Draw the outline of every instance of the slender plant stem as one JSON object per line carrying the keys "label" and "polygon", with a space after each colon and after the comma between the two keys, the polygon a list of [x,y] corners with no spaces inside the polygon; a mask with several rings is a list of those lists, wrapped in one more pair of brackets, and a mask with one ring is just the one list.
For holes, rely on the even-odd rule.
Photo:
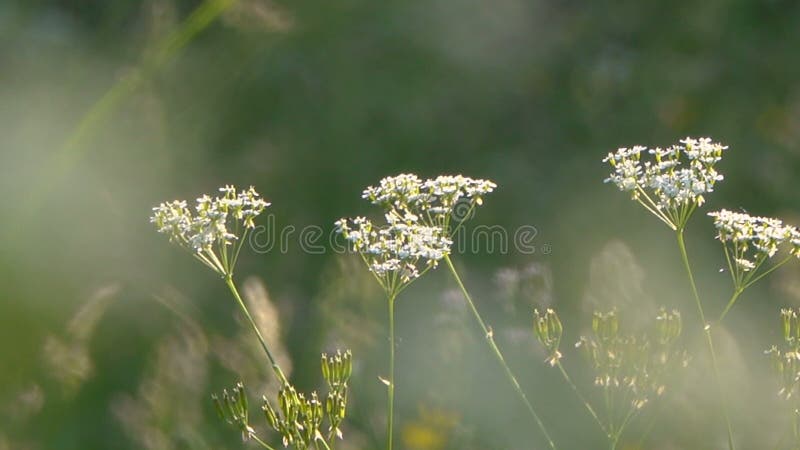
{"label": "slender plant stem", "polygon": [[720,316],[717,323],[721,323],[722,321],[735,303],[738,298],[744,290],[741,286],[734,291],[734,292]]}
{"label": "slender plant stem", "polygon": [[715,351],[711,334],[711,327],[706,321],[704,312],[689,261],[684,240],[683,231],[683,227],[676,231],[677,241],[681,254],[683,264],[686,271],[702,324],[711,358],[714,374],[719,392],[720,408],[726,424],[729,450],[735,450],[735,446],[733,436],[733,432],[728,412],[727,404],[719,370]]}
{"label": "slender plant stem", "polygon": [[503,368],[508,379],[534,419],[542,433],[546,439],[550,448],[555,450],[556,447],[539,416],[528,399],[499,349],[494,341],[492,331],[488,328],[477,310],[471,297],[466,289],[453,264],[449,256],[447,254],[444,259],[469,306],[472,313],[482,330],[490,347],[499,363]]}
{"label": "slender plant stem", "polygon": [[559,369],[563,377],[567,383],[572,389],[578,398],[583,404],[593,418],[606,436],[610,438],[610,433],[591,405],[585,398],[571,379],[563,366],[560,361],[556,361],[556,365]]}
{"label": "slender plant stem", "polygon": [[389,323],[390,345],[390,353],[389,382],[387,392],[388,392],[387,411],[387,450],[391,450],[393,443],[393,414],[394,386],[395,382],[394,378],[395,368],[394,370],[395,360],[395,338],[394,315],[394,305],[396,294],[389,295]]}
{"label": "slender plant stem", "polygon": [[321,442],[323,447],[327,450],[331,450],[331,448],[325,440],[320,438],[321,439],[316,439],[315,443],[316,442]]}
{"label": "slender plant stem", "polygon": [[271,446],[254,434],[251,434],[251,438],[255,440],[258,443],[264,448],[268,450],[276,450],[275,448]]}
{"label": "slender plant stem", "polygon": [[231,276],[229,275],[225,277],[226,283],[232,293],[245,316],[249,322],[259,341],[276,375],[281,383],[285,384],[289,383],[286,377],[283,373],[269,349],[267,344],[260,331],[258,326],[254,320],[239,293]]}

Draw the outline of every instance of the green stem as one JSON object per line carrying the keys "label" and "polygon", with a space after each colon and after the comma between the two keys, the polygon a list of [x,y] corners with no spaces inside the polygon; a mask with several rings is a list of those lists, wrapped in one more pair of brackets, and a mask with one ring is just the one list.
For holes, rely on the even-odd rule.
{"label": "green stem", "polygon": [[516,378],[506,362],[502,354],[493,339],[492,331],[487,327],[479,313],[471,297],[466,289],[453,264],[449,256],[447,254],[444,259],[469,306],[472,313],[482,330],[490,347],[499,363],[503,368],[506,376],[525,405],[541,431],[548,442],[549,447],[554,450],[556,447],[540,418],[520,386]]}
{"label": "green stem", "polygon": [[280,368],[268,347],[268,346],[260,331],[258,326],[251,315],[247,307],[241,297],[233,281],[232,276],[229,275],[225,277],[226,284],[232,293],[245,316],[249,322],[259,341],[276,375],[281,383],[288,384],[288,380]]}
{"label": "green stem", "polygon": [[557,361],[556,364],[565,380],[572,389],[578,398],[580,400],[606,436],[610,436],[610,434],[603,423],[599,416],[595,411],[591,405],[585,398],[571,379],[566,371],[560,361]]}
{"label": "green stem", "polygon": [[257,436],[251,433],[251,437],[264,448],[268,450],[277,450],[262,440]]}
{"label": "green stem", "polygon": [[631,407],[623,420],[621,424],[616,432],[613,443],[615,448],[625,429],[631,419],[636,412],[637,411],[635,407]]}
{"label": "green stem", "polygon": [[676,231],[677,241],[681,254],[683,264],[687,274],[702,324],[708,347],[711,358],[714,375],[719,391],[720,408],[726,424],[729,450],[734,450],[735,446],[733,438],[733,432],[728,412],[727,404],[719,370],[715,351],[711,334],[711,327],[706,321],[704,312],[697,289],[689,261],[685,245],[682,227]]}
{"label": "green stem", "polygon": [[394,367],[395,363],[395,337],[394,314],[394,303],[396,296],[393,294],[389,296],[389,323],[390,345],[390,360],[388,392],[387,413],[388,420],[387,427],[387,450],[391,450],[393,442],[393,412],[394,390],[394,375],[395,371]]}
{"label": "green stem", "polygon": [[321,442],[323,446],[326,450],[331,450],[331,448],[324,439],[317,439],[316,442]]}
{"label": "green stem", "polygon": [[745,289],[740,287],[735,290],[732,296],[718,319],[718,323],[721,323],[725,317],[743,291]]}

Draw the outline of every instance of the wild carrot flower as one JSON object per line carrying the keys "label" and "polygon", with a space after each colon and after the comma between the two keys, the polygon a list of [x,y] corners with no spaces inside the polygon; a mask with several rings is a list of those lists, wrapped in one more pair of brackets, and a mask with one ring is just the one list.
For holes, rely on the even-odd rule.
{"label": "wild carrot flower", "polygon": [[149,222],[154,223],[160,233],[167,234],[171,241],[190,251],[194,257],[219,274],[225,276],[231,274],[248,230],[255,228],[254,219],[271,204],[263,200],[253,187],[238,192],[234,186],[227,185],[219,189],[220,195],[213,197],[206,195],[197,198],[193,210],[189,208],[186,201],[180,200],[162,203],[154,209]]}
{"label": "wild carrot flower", "polygon": [[364,190],[362,197],[381,207],[388,213],[403,217],[414,217],[427,226],[439,227],[448,237],[452,236],[450,228],[450,219],[455,217],[459,225],[470,216],[475,206],[481,206],[483,196],[493,191],[497,185],[490,180],[474,179],[460,175],[444,175],[424,181],[412,173],[383,178],[377,187],[371,186]]}
{"label": "wild carrot flower", "polygon": [[[717,238],[723,245],[735,287],[742,290],[760,278],[754,275],[762,265],[776,254],[782,245],[787,244],[791,246],[790,255],[800,256],[800,231],[795,227],[784,224],[780,219],[752,216],[748,214],[734,212],[723,209],[709,214],[714,220],[714,225],[717,230]],[[786,262],[788,258],[777,264]]]}
{"label": "wild carrot flower", "polygon": [[336,229],[350,244],[355,251],[359,253],[370,270],[387,293],[394,294],[428,270],[436,267],[439,261],[450,252],[452,241],[443,236],[439,228],[419,224],[415,218],[409,216],[399,217],[392,213],[386,213],[386,225],[376,225],[364,217],[357,217],[351,220],[341,219],[336,222]]}
{"label": "wild carrot flower", "polygon": [[[724,178],[715,170],[715,164],[721,160],[722,154],[727,147],[721,144],[712,142],[710,138],[695,139],[687,137],[671,147],[649,149],[643,146],[635,146],[631,148],[620,148],[616,152],[608,154],[603,160],[611,165],[613,171],[605,182],[615,184],[621,191],[630,192],[632,199],[637,201],[657,217],[674,230],[682,229],[695,209],[705,202],[705,194],[712,192],[716,183]],[[648,156],[643,162],[643,154]]]}

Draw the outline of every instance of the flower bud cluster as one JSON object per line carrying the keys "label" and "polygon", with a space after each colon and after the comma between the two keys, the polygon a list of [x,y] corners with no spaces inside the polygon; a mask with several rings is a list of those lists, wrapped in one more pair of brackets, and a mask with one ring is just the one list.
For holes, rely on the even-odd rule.
{"label": "flower bud cluster", "polygon": [[548,355],[546,362],[551,366],[557,365],[562,357],[559,347],[563,331],[561,322],[556,312],[552,309],[548,308],[543,314],[537,309],[534,310],[534,334],[547,351]]}
{"label": "flower bud cluster", "polygon": [[[713,191],[716,183],[724,178],[716,171],[715,166],[721,159],[723,151],[728,148],[707,138],[694,139],[687,137],[678,144],[664,149],[660,148],[649,149],[643,146],[635,146],[631,148],[621,148],[613,153],[609,153],[602,161],[609,163],[613,170],[605,182],[615,184],[621,191],[630,192],[631,196],[673,229],[683,227],[694,209],[705,202],[705,195]],[[643,155],[649,156],[643,161]]]}
{"label": "flower bud cluster", "polygon": [[592,321],[592,336],[581,337],[576,347],[584,349],[594,371],[594,384],[604,388],[620,390],[635,409],[640,409],[654,396],[660,396],[666,389],[665,383],[667,374],[676,367],[688,364],[687,351],[678,348],[675,344],[681,333],[681,318],[678,312],[661,309],[656,317],[655,325],[648,333],[637,335],[620,333],[619,319],[615,311],[605,313],[595,312]]}
{"label": "flower bud cluster", "polygon": [[212,398],[215,409],[219,417],[230,424],[234,425],[241,431],[243,441],[247,441],[256,433],[249,424],[248,403],[243,383],[239,382],[229,393],[227,389],[223,391],[221,398],[212,393]]}
{"label": "flower bud cluster", "polygon": [[[246,190],[239,191],[233,186],[227,185],[219,189],[220,195],[213,197],[206,195],[197,198],[193,209],[189,208],[186,201],[180,200],[162,203],[154,208],[150,221],[155,225],[160,233],[167,234],[171,242],[187,249],[209,267],[223,275],[229,274],[232,270],[246,231],[255,227],[254,220],[270,204],[262,199],[252,186]],[[236,252],[230,248],[237,247]],[[232,245],[238,241],[238,245]]]}
{"label": "flower bud cluster", "polygon": [[793,397],[798,398],[796,393],[800,392],[800,310],[788,308],[781,310],[781,318],[784,339],[782,345],[774,345],[768,350],[765,353],[771,357],[774,369],[779,378],[779,388],[778,395],[787,400]]}
{"label": "flower bud cluster", "polygon": [[746,280],[745,273],[757,271],[761,264],[775,255],[783,244],[787,243],[791,245],[790,253],[796,256],[800,256],[800,231],[795,227],[784,224],[781,220],[774,218],[758,217],[743,213],[734,212],[723,209],[709,214],[714,220],[714,225],[717,230],[717,238],[724,246],[735,281],[739,287]]}

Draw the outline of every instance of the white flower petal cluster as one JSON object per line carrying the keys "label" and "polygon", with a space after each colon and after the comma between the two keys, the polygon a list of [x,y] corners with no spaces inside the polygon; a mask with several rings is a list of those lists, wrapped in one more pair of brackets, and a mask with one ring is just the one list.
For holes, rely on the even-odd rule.
{"label": "white flower petal cluster", "polygon": [[724,178],[714,167],[721,159],[723,151],[728,148],[707,138],[696,139],[687,137],[675,145],[664,149],[660,148],[649,149],[643,146],[635,146],[631,148],[620,148],[616,152],[608,154],[603,160],[611,165],[613,172],[603,181],[615,184],[621,191],[630,192],[633,199],[639,201],[649,210],[675,229],[683,225],[694,208],[702,205],[705,201],[704,195],[713,191],[715,184]]}
{"label": "white flower petal cluster", "polygon": [[714,220],[714,225],[718,232],[717,237],[726,247],[736,268],[742,272],[748,272],[756,270],[766,259],[773,257],[784,243],[790,243],[792,255],[800,256],[800,231],[795,227],[784,224],[781,220],[774,218],[752,216],[748,214],[735,212],[723,209],[709,214]]}
{"label": "white flower petal cluster", "polygon": [[246,190],[239,191],[233,186],[227,185],[219,189],[219,195],[214,197],[204,195],[196,199],[194,211],[188,207],[186,201],[180,200],[162,203],[153,209],[153,214],[150,219],[160,233],[167,234],[171,241],[189,250],[204,263],[220,273],[228,273],[232,268],[236,253],[229,256],[227,248],[242,237],[239,234],[255,227],[254,219],[270,204],[262,199],[252,186]]}
{"label": "white flower petal cluster", "polygon": [[[417,217],[425,224],[431,226],[439,226],[448,231],[450,217],[454,215],[458,204],[466,202],[466,209],[470,209],[477,205],[481,205],[483,195],[493,192],[497,185],[490,180],[474,179],[460,175],[443,175],[432,179],[422,180],[414,174],[401,174],[396,176],[383,178],[377,187],[371,186],[364,190],[362,197],[385,209],[401,216]],[[460,214],[459,219],[467,218],[468,214]]]}
{"label": "white flower petal cluster", "polygon": [[352,246],[354,250],[361,254],[370,269],[378,278],[385,288],[394,289],[417,278],[429,268],[434,268],[443,257],[449,254],[452,241],[443,235],[440,228],[418,224],[414,221],[401,219],[395,215],[386,213],[387,224],[378,227],[365,217],[357,217],[353,220],[341,219],[336,222],[336,229]]}
{"label": "white flower petal cluster", "polygon": [[433,179],[423,180],[412,173],[383,178],[377,186],[370,186],[363,191],[363,197],[384,210],[385,224],[375,224],[362,216],[352,219],[341,219],[336,222],[336,229],[362,257],[367,265],[387,292],[394,295],[406,285],[423,274],[427,269],[436,268],[438,261],[450,254],[452,243],[450,221],[458,206],[464,205],[469,210],[482,203],[482,196],[493,191],[496,185],[489,180],[478,180],[462,176],[440,176]]}

